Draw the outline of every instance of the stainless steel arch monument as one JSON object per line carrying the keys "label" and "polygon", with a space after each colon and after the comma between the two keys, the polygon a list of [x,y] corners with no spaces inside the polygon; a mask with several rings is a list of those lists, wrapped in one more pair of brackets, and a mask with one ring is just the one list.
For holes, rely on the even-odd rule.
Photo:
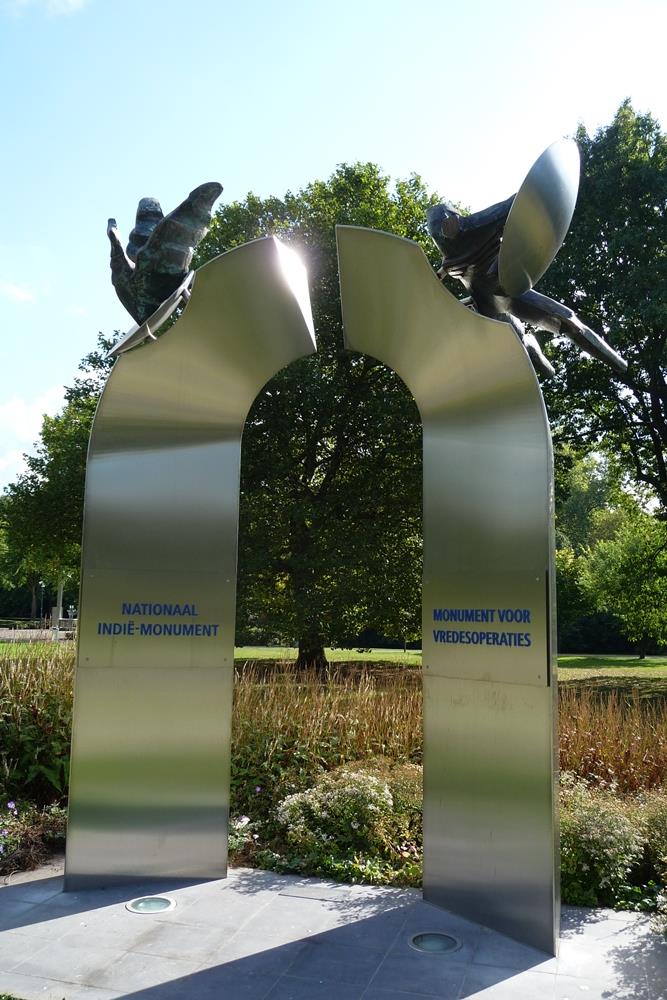
{"label": "stainless steel arch monument", "polygon": [[241,434],[249,407],[264,383],[289,362],[316,350],[306,274],[297,256],[274,238],[264,238],[226,253],[196,271],[187,307],[171,329],[151,342],[151,329],[164,320],[165,308],[127,336],[103,393],[94,422],[89,452],[85,501],[79,643],[76,680],[66,868],[66,889],[155,877],[208,878],[226,874],[240,452]]}
{"label": "stainless steel arch monument", "polygon": [[[423,428],[424,480],[423,672],[424,676],[424,892],[426,899],[551,953],[556,953],[559,919],[552,451],[548,422],[534,368],[552,370],[535,336],[522,325],[565,335],[598,359],[622,370],[626,363],[567,307],[531,289],[559,248],[575,205],[578,170],[577,148],[560,142],[542,154],[516,197],[464,218],[446,204],[431,207],[427,226],[444,255],[439,275],[459,277],[471,294],[470,309],[445,289],[417,244],[386,233],[352,227],[338,228],[339,265],[346,347],[377,357],[402,377],[419,407]],[[115,349],[119,356],[100,401],[90,443],[85,506],[81,600],[66,870],[67,889],[135,879],[220,877],[226,873],[240,448],[244,420],[257,393],[277,370],[316,349],[306,277],[298,258],[273,237],[243,245],[188,275],[193,245],[204,234],[220,184],[203,184],[166,218],[155,199],[142,199],[126,252],[110,219],[113,283],[139,323]],[[151,343],[152,331],[181,300],[188,304],[172,328]]]}
{"label": "stainless steel arch monument", "polygon": [[472,313],[441,285],[418,244],[378,231],[338,227],[339,260],[346,346],[378,358],[398,373],[413,394],[423,421],[424,485],[423,673],[424,687],[424,898],[552,953],[557,939],[558,907],[554,699],[551,448],[549,430],[539,387],[529,358],[510,326]]}

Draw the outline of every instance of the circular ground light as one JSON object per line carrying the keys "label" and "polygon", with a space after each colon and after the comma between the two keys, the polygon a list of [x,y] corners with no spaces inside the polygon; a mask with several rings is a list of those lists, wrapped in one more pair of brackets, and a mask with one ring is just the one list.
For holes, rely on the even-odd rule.
{"label": "circular ground light", "polygon": [[166,911],[172,909],[176,906],[175,900],[162,896],[148,896],[137,898],[126,903],[126,908],[134,913],[157,913]]}
{"label": "circular ground light", "polygon": [[436,954],[440,954],[456,950],[460,947],[460,943],[453,937],[444,933],[432,932],[427,932],[418,934],[412,937],[409,943],[414,949],[423,953]]}

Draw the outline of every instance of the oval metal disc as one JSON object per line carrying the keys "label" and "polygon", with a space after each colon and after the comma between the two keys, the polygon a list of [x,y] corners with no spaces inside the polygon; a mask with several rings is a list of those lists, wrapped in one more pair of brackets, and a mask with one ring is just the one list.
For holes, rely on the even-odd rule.
{"label": "oval metal disc", "polygon": [[502,289],[511,296],[518,296],[529,290],[547,270],[560,248],[570,225],[578,193],[580,163],[578,147],[572,139],[563,139],[555,142],[544,151],[530,170],[517,193],[508,217],[499,254],[499,279]]}

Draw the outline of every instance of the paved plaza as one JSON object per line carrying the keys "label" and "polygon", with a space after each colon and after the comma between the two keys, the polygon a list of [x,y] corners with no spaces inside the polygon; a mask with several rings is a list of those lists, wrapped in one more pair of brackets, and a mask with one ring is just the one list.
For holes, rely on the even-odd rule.
{"label": "paved plaza", "polygon": [[[634,914],[564,907],[559,958],[555,959],[423,902],[418,891],[344,885],[245,869],[233,869],[228,879],[200,884],[168,884],[63,894],[61,863],[13,878],[0,888],[0,991],[28,1000],[108,1000],[125,996],[140,1000],[393,1000],[480,998],[494,1000],[667,1000],[667,941],[652,931],[650,919]],[[177,902],[173,909],[159,914],[132,914],[124,905],[130,898],[160,889]],[[423,932],[443,932],[457,939],[458,949],[442,954],[421,954],[410,945],[412,937]]]}

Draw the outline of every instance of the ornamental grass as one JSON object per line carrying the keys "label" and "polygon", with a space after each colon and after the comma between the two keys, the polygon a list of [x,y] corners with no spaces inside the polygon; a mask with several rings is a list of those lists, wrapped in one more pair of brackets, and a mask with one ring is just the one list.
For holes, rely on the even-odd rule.
{"label": "ornamental grass", "polygon": [[[273,781],[293,792],[308,786],[318,774],[344,764],[380,756],[396,761],[420,762],[422,743],[421,671],[418,667],[393,664],[336,663],[325,675],[299,672],[286,663],[249,662],[237,665],[233,722],[233,788],[243,802],[261,786],[267,809],[275,797],[267,790]],[[71,723],[74,647],[72,643],[48,644],[0,646],[0,794],[44,804],[65,799]],[[560,735],[561,767],[593,785],[625,794],[667,787],[667,699],[640,697],[630,688],[601,692],[580,684],[563,684],[560,691]]]}

